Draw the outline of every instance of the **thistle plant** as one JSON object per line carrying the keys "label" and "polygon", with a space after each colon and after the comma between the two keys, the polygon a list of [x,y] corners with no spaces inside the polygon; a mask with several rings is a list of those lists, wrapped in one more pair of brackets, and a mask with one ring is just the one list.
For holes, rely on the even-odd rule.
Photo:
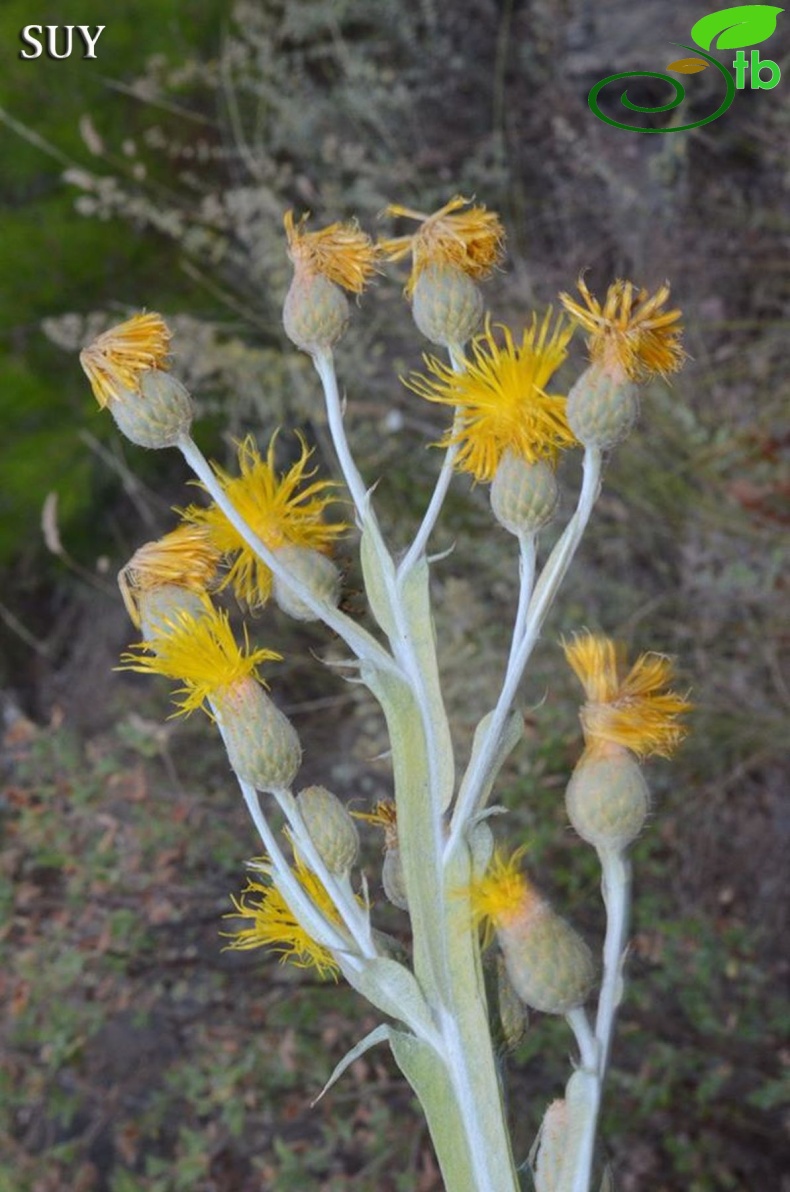
{"label": "thistle plant", "polygon": [[[307,442],[290,470],[278,472],[276,436],[263,455],[251,437],[238,444],[238,475],[208,463],[191,437],[191,397],[169,370],[170,332],[159,314],[139,314],[100,336],[80,357],[97,398],[133,443],[180,450],[204,491],[204,500],[180,510],[181,524],[159,541],[142,546],[119,574],[122,593],[141,640],[121,658],[124,667],[174,680],[179,716],[203,708],[218,730],[263,850],[242,893],[232,899],[230,947],[265,947],[322,975],[345,980],[375,1007],[383,1019],[329,1075],[327,1089],[364,1050],[385,1043],[422,1104],[448,1192],[516,1192],[530,1176],[538,1192],[582,1192],[612,1185],[610,1173],[595,1169],[595,1138],[617,1009],[622,997],[630,896],[629,848],[644,826],[651,802],[641,763],[651,755],[669,756],[681,739],[688,700],[672,689],[672,664],[661,655],[643,654],[629,667],[622,645],[583,630],[560,647],[585,691],[580,717],[585,746],[568,786],[565,805],[573,828],[599,855],[607,923],[601,958],[527,876],[528,846],[509,854],[492,834],[493,793],[501,768],[524,734],[518,691],[543,625],[588,524],[599,492],[604,454],[625,438],[637,418],[640,384],[681,366],[680,312],[667,308],[668,286],[653,294],[617,280],[600,302],[580,280],[578,297],[561,294],[562,313],[536,315],[518,332],[487,318],[481,285],[502,261],[505,235],[497,215],[458,196],[431,216],[393,205],[388,214],[411,222],[412,232],[376,243],[353,222],[310,231],[306,219],[285,215],[286,248],[295,269],[283,309],[286,333],[313,360],[344,485],[317,478]],[[388,261],[411,260],[406,292],[418,330],[447,356],[425,355],[425,369],[405,379],[416,398],[451,408],[438,480],[409,545],[396,556],[381,533],[371,486],[351,452],[332,350],[354,316],[348,295],[360,295]],[[489,490],[492,516],[514,541],[519,579],[510,648],[498,697],[465,746],[466,768],[456,776],[450,723],[440,681],[431,605],[429,545],[453,477],[462,471]],[[316,784],[298,790],[301,743],[263,675],[280,654],[238,635],[217,599],[227,589],[251,612],[274,602],[287,617],[321,622],[345,645],[345,679],[367,685],[384,711],[391,747],[393,797],[351,814],[345,797]],[[575,1061],[563,1096],[550,1104],[530,1156],[512,1155],[497,1040],[516,1043],[526,1028],[528,1009],[567,1019]],[[369,616],[363,625],[339,607],[343,579],[331,553],[339,536],[357,533]],[[539,559],[540,533],[558,514],[557,462],[564,452],[582,452],[582,480],[575,510],[552,546]],[[553,379],[576,328],[586,332],[589,364],[566,397]],[[377,906],[385,898],[401,911],[408,947],[376,928]],[[381,873],[360,868],[359,831],[383,831]]]}

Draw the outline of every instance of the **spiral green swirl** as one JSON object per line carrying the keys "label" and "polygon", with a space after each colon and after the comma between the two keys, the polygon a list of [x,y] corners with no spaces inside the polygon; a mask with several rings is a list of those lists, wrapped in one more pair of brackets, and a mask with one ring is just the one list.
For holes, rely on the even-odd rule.
{"label": "spiral green swirl", "polygon": [[725,80],[726,92],[724,99],[715,112],[700,120],[684,125],[665,128],[640,128],[610,118],[601,111],[598,102],[599,92],[609,84],[622,79],[639,78],[655,78],[667,81],[674,90],[674,98],[665,104],[654,106],[640,106],[630,102],[626,89],[620,97],[620,103],[631,111],[654,114],[672,110],[680,105],[685,98],[685,90],[682,84],[667,74],[648,71],[635,71],[621,72],[607,77],[595,84],[588,94],[588,106],[598,118],[614,127],[641,133],[667,133],[684,131],[702,126],[716,119],[729,109],[735,96],[735,82],[729,71],[716,59],[695,46],[680,45],[680,48],[688,50],[696,56],[700,56],[716,67]]}

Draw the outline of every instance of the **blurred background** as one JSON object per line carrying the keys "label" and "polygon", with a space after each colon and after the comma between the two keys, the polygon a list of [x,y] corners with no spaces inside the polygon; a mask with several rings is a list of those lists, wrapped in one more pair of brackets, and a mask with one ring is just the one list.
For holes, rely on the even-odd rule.
{"label": "blurred background", "polygon": [[[191,500],[180,456],[134,449],[99,412],[76,360],[81,344],[140,307],[162,311],[174,330],[175,371],[193,390],[201,415],[195,436],[216,461],[230,462],[233,440],[251,430],[264,447],[276,426],[301,429],[317,446],[323,475],[335,468],[311,366],[285,342],[278,317],[288,278],[282,211],[313,211],[316,225],[355,214],[374,235],[388,201],[431,211],[459,191],[500,212],[509,234],[507,265],[486,287],[492,314],[517,329],[584,274],[594,293],[621,275],[651,288],[668,278],[685,319],[689,363],[672,384],[649,387],[639,428],[612,456],[595,518],[523,687],[528,736],[502,778],[500,842],[527,844],[530,871],[592,942],[602,937],[596,865],[568,828],[561,794],[580,750],[575,683],[562,662],[557,639],[583,625],[672,656],[696,706],[690,737],[675,761],[650,766],[656,815],[637,847],[633,943],[604,1121],[604,1147],[622,1192],[765,1192],[790,1188],[787,977],[788,499],[790,77],[772,91],[742,90],[720,120],[678,135],[636,135],[597,121],[586,103],[591,85],[616,70],[664,70],[709,6],[576,0],[287,0],[122,0],[62,5],[5,0],[0,13],[0,636],[2,834],[0,1192],[288,1192],[438,1192],[441,1185],[425,1129],[387,1053],[370,1051],[314,1109],[310,1105],[337,1060],[376,1020],[353,994],[257,953],[223,953],[220,931],[257,844],[206,720],[170,721],[167,685],[112,671],[133,636],[113,578],[137,546],[174,526],[172,507]],[[443,419],[399,383],[423,352],[394,272],[365,296],[338,354],[352,440],[392,541],[404,544],[431,491]],[[493,527],[484,492],[457,480],[434,544],[455,551],[433,569],[437,624],[459,760],[497,691],[518,569],[507,535]],[[267,610],[250,632],[286,658],[271,674],[274,696],[298,727],[306,751],[302,781],[323,781],[360,808],[390,791],[383,726],[373,701],[316,662],[338,645]],[[564,1024],[537,1015],[522,1045],[504,1056],[516,1153],[524,1160],[548,1101],[561,1093],[572,1045]],[[106,24],[94,59],[20,60],[20,30],[29,22]],[[684,118],[701,120],[721,99],[713,72],[688,78]],[[366,616],[352,542],[340,550],[349,609]],[[760,51],[789,71],[782,16],[776,35]],[[666,102],[659,82],[643,80],[630,95],[644,105]],[[380,841],[366,842],[366,869],[379,898]],[[564,470],[564,515],[572,510],[578,459]],[[562,380],[570,385],[584,358],[580,342]],[[402,934],[403,921],[385,905],[381,923]],[[296,439],[281,435],[283,467]]]}

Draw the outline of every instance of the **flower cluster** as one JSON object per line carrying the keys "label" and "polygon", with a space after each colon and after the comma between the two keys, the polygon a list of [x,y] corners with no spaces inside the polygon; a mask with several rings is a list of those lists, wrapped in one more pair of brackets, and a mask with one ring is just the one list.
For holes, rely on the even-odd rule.
{"label": "flower cluster", "polygon": [[[233,908],[249,925],[236,934],[232,947],[270,946],[327,976],[338,971],[338,957],[306,927],[297,905],[312,905],[323,922],[338,925],[339,892],[357,861],[357,831],[342,802],[323,787],[307,787],[295,801],[289,792],[301,762],[300,739],[268,694],[261,668],[282,658],[275,650],[252,646],[245,627],[242,645],[213,597],[230,590],[243,607],[256,613],[271,601],[297,620],[321,617],[335,629],[347,626],[337,609],[341,581],[331,551],[350,525],[332,513],[339,500],[336,482],[317,478],[312,451],[298,434],[299,456],[284,470],[277,469],[277,433],[262,454],[251,435],[238,444],[236,473],[201,461],[190,437],[191,398],[169,371],[170,332],[160,314],[142,312],[102,334],[79,357],[97,400],[136,443],[180,447],[209,500],[182,508],[179,528],[137,550],[118,576],[127,609],[143,640],[122,657],[122,667],[176,681],[177,715],[203,708],[216,723],[241,784],[273,794],[287,813],[294,860],[286,875],[275,853],[263,865],[266,881],[251,881]],[[425,354],[423,372],[412,372],[404,383],[421,399],[452,411],[452,421],[435,445],[445,451],[445,484],[455,470],[489,486],[492,509],[498,522],[528,545],[554,514],[558,503],[557,464],[563,452],[584,447],[593,460],[625,434],[636,416],[636,384],[682,365],[680,311],[666,308],[670,290],[665,284],[652,294],[628,281],[616,280],[600,300],[579,280],[580,301],[561,293],[565,314],[532,314],[519,332],[488,317],[480,286],[504,261],[505,234],[497,213],[457,194],[432,214],[392,203],[383,214],[417,224],[408,234],[373,239],[353,220],[310,231],[307,216],[284,215],[286,251],[294,269],[282,316],[288,337],[313,358],[324,382],[332,350],[353,316],[348,294],[358,298],[388,264],[411,260],[405,290],[416,324],[429,341],[448,348],[450,362]],[[651,754],[669,756],[681,739],[688,700],[670,689],[671,665],[659,655],[644,655],[628,670],[621,646],[587,633],[564,645],[566,657],[586,690],[581,716],[586,746],[566,798],[573,825],[598,848],[625,848],[642,827],[649,803],[638,761]],[[497,853],[466,892],[471,920],[496,936],[505,977],[523,1003],[565,1014],[585,1001],[594,977],[589,949],[520,871],[520,852],[509,859]],[[395,798],[357,816],[384,830],[383,888],[396,907],[411,909]],[[590,365],[568,393],[561,381],[576,326],[586,333]],[[357,521],[364,525],[368,511],[349,481]],[[348,482],[347,446],[335,439]],[[346,638],[361,658],[358,635]],[[521,644],[514,630],[513,666]],[[386,608],[380,621],[390,631]]]}

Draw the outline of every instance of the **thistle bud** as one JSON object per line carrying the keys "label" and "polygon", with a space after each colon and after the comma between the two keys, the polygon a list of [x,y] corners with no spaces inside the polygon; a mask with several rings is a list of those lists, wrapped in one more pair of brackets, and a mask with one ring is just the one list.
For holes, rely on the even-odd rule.
{"label": "thistle bud", "polygon": [[231,765],[238,777],[260,790],[289,789],[301,764],[301,748],[298,736],[290,722],[276,706],[258,683],[251,679],[244,679],[224,691],[216,700],[223,736]]}
{"label": "thistle bud", "polygon": [[568,396],[566,412],[569,425],[576,436],[584,445],[605,449],[615,445],[628,435],[637,419],[639,410],[638,386],[621,370],[594,364],[586,369],[572,387]]}
{"label": "thistle bud", "polygon": [[557,1099],[550,1104],[544,1116],[536,1144],[537,1154],[534,1169],[535,1192],[556,1192],[560,1187],[560,1177],[570,1141],[569,1134],[569,1112],[567,1102],[563,1099]]}
{"label": "thistle bud", "polygon": [[168,632],[168,628],[178,617],[179,613],[187,613],[197,618],[211,608],[207,604],[205,595],[177,584],[163,584],[156,587],[141,591],[138,597],[141,630],[143,638],[149,641]]}
{"label": "thistle bud", "polygon": [[316,785],[303,789],[299,794],[296,801],[313,844],[330,871],[335,874],[347,874],[356,860],[359,848],[359,837],[355,823],[343,803],[332,793],[324,787]]}
{"label": "thistle bud", "polygon": [[382,872],[382,885],[386,896],[393,905],[402,910],[408,910],[408,901],[401,857],[399,848],[395,846],[385,850]]}
{"label": "thistle bud", "polygon": [[421,270],[414,285],[413,292],[412,314],[418,329],[433,343],[446,347],[463,345],[478,328],[484,311],[484,303],[480,289],[464,271],[451,265],[431,265]]}
{"label": "thistle bud", "polygon": [[498,522],[513,535],[533,534],[552,520],[559,500],[559,490],[553,468],[547,461],[540,459],[532,464],[508,449],[503,456],[497,468],[490,490],[491,507]]}
{"label": "thistle bud", "polygon": [[529,1018],[526,1006],[519,997],[509,976],[502,955],[497,955],[496,986],[497,1008],[504,1041],[509,1049],[517,1047],[524,1037],[528,1028]]}
{"label": "thistle bud", "polygon": [[566,791],[566,808],[573,827],[584,840],[597,847],[622,850],[632,843],[642,829],[650,807],[649,789],[639,765],[631,753],[623,746],[607,743],[586,750],[576,767]]}
{"label": "thistle bud", "polygon": [[341,288],[322,274],[296,270],[284,303],[283,322],[286,334],[297,347],[310,354],[330,348],[342,337],[350,318],[349,302]]}
{"label": "thistle bud", "polygon": [[[332,560],[315,549],[291,546],[287,546],[278,549],[275,553],[292,575],[311,591],[316,600],[334,607],[338,604],[341,588],[340,574]],[[319,618],[296,593],[290,585],[275,575],[273,581],[273,594],[278,607],[288,615],[299,621],[312,621]]]}
{"label": "thistle bud", "polygon": [[137,445],[148,448],[163,448],[176,445],[189,432],[194,414],[191,398],[186,388],[169,373],[159,369],[149,369],[140,376],[137,393],[120,389],[110,400],[109,409],[118,427],[125,436]]}
{"label": "thistle bud", "polygon": [[530,1007],[547,1013],[564,1014],[580,1005],[586,1000],[594,981],[594,969],[591,951],[574,929],[563,919],[535,891],[530,891],[519,910],[511,913],[496,924],[496,933],[503,955],[508,975],[519,997]]}

